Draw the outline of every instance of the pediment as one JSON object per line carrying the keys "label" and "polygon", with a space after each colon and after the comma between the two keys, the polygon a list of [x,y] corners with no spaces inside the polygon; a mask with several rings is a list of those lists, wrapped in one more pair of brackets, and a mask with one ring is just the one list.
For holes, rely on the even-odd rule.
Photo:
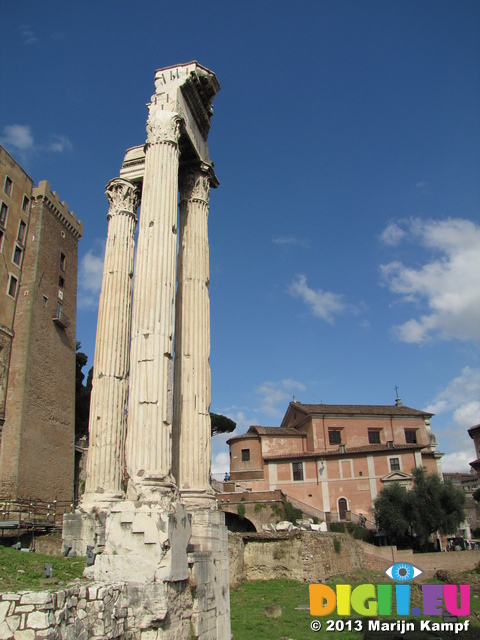
{"label": "pediment", "polygon": [[394,471],[388,474],[381,478],[381,482],[385,483],[394,482],[399,482],[404,485],[410,485],[413,480],[413,476],[402,471]]}

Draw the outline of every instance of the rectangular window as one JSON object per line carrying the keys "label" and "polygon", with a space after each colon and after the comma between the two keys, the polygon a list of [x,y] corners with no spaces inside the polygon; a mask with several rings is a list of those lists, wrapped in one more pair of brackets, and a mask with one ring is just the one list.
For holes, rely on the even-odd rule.
{"label": "rectangular window", "polygon": [[329,444],[333,445],[337,445],[341,444],[341,431],[339,430],[329,430]]}
{"label": "rectangular window", "polygon": [[1,202],[0,209],[0,224],[4,226],[6,225],[6,221],[8,210],[8,206],[3,202]]}
{"label": "rectangular window", "polygon": [[406,429],[405,432],[405,439],[406,443],[413,444],[417,444],[417,434],[416,430],[410,430]]}
{"label": "rectangular window", "polygon": [[8,295],[14,298],[16,297],[18,284],[18,280],[15,276],[11,275],[10,276],[8,288]]}
{"label": "rectangular window", "polygon": [[0,253],[4,252],[3,251],[3,247],[4,239],[5,235],[3,230],[1,228],[0,231]]}
{"label": "rectangular window", "polygon": [[26,224],[25,222],[21,220],[19,224],[18,234],[17,237],[17,241],[23,244],[24,243],[26,228]]}
{"label": "rectangular window", "polygon": [[28,197],[26,196],[24,196],[22,206],[22,211],[27,214],[28,214],[29,210],[30,201]]}
{"label": "rectangular window", "polygon": [[380,436],[380,431],[373,430],[368,432],[369,445],[370,444],[379,444],[381,443]]}
{"label": "rectangular window", "polygon": [[11,196],[12,191],[12,187],[13,183],[11,179],[7,176],[6,175],[4,187],[4,192],[9,196]]}
{"label": "rectangular window", "polygon": [[250,461],[250,449],[243,449],[241,450],[242,458],[242,462],[246,462]]}
{"label": "rectangular window", "polygon": [[19,267],[21,266],[23,252],[20,246],[16,245],[15,246],[12,261],[15,264]]}
{"label": "rectangular window", "polygon": [[389,463],[390,461],[390,470],[392,471],[396,471],[400,470],[400,462],[399,458],[390,458]]}
{"label": "rectangular window", "polygon": [[57,304],[57,309],[56,318],[59,320],[63,319],[62,318],[62,305],[59,301]]}
{"label": "rectangular window", "polygon": [[62,271],[65,271],[66,258],[65,254],[61,253],[60,258],[60,267]]}
{"label": "rectangular window", "polygon": [[303,481],[304,477],[303,476],[303,463],[301,462],[297,462],[292,464],[293,481]]}

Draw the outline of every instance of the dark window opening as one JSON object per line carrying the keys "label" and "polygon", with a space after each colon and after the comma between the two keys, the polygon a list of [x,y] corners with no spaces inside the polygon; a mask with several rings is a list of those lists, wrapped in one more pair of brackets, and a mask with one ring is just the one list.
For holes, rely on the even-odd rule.
{"label": "dark window opening", "polygon": [[22,250],[19,246],[15,246],[13,258],[13,262],[18,266],[20,266],[22,258]]}
{"label": "dark window opening", "polygon": [[11,196],[13,181],[7,176],[6,175],[4,187],[4,192],[9,196]]}
{"label": "dark window opening", "polygon": [[1,223],[4,227],[5,225],[6,219],[8,211],[8,206],[4,203],[2,201],[0,208],[0,225]]}
{"label": "dark window opening", "polygon": [[61,276],[60,275],[58,282],[59,289],[60,288],[64,288],[65,282],[64,278]]}
{"label": "dark window opening", "polygon": [[329,433],[329,444],[334,445],[341,444],[341,431],[337,430],[330,430]]}
{"label": "dark window opening", "polygon": [[417,434],[416,430],[405,430],[405,439],[406,443],[413,444],[417,444]]}
{"label": "dark window opening", "polygon": [[24,213],[28,213],[30,201],[28,197],[26,196],[24,196],[22,205],[22,209]]}
{"label": "dark window opening", "polygon": [[66,259],[66,258],[65,254],[61,253],[60,258],[60,267],[62,271],[65,271]]}
{"label": "dark window opening", "polygon": [[391,471],[399,471],[400,469],[400,462],[399,458],[391,458],[390,461],[390,467]]}
{"label": "dark window opening", "polygon": [[18,281],[12,274],[10,277],[8,292],[8,295],[12,297],[16,297]]}
{"label": "dark window opening", "polygon": [[250,461],[250,449],[243,449],[241,450],[242,456],[242,462],[246,462]]}
{"label": "dark window opening", "polygon": [[292,463],[293,480],[296,481],[303,481],[303,464],[302,462],[298,462],[296,463]]}
{"label": "dark window opening", "polygon": [[381,443],[380,436],[380,431],[369,431],[368,434],[369,443],[372,444],[379,444]]}
{"label": "dark window opening", "polygon": [[17,240],[21,243],[23,243],[25,238],[26,224],[24,221],[20,221],[18,232]]}

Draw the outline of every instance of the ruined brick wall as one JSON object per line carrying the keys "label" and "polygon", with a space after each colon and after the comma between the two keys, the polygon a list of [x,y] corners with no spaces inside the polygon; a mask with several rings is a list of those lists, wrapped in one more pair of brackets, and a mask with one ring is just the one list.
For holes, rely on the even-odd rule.
{"label": "ruined brick wall", "polygon": [[460,551],[452,552],[414,553],[410,550],[397,550],[396,546],[392,546],[376,547],[362,541],[358,541],[359,546],[361,547],[364,553],[365,564],[368,568],[383,571],[396,562],[403,562],[411,564],[418,567],[424,572],[433,573],[439,569],[447,571],[461,571],[474,569],[476,565],[480,562],[480,550]]}
{"label": "ruined brick wall", "polygon": [[338,534],[303,531],[268,534],[229,534],[229,567],[231,588],[237,585],[243,580],[261,580],[285,578],[308,582],[321,582],[330,576],[342,573],[349,573],[364,567],[364,552],[352,537],[346,534]]}
{"label": "ruined brick wall", "polygon": [[415,554],[411,550],[399,551],[394,547],[378,547],[353,538],[347,534],[295,531],[286,533],[238,534],[229,533],[229,561],[230,587],[234,588],[245,580],[263,580],[285,578],[311,583],[322,582],[334,575],[350,573],[362,568],[378,571],[384,571],[395,562],[405,562],[416,566],[426,573],[433,573],[438,569],[454,571],[472,570],[480,561],[480,550]]}
{"label": "ruined brick wall", "polygon": [[83,230],[75,217],[50,189],[48,183],[42,182],[34,191],[21,283],[17,301],[5,418],[0,459],[0,494],[5,497],[67,501],[73,499],[74,458],[76,307],[78,241]]}

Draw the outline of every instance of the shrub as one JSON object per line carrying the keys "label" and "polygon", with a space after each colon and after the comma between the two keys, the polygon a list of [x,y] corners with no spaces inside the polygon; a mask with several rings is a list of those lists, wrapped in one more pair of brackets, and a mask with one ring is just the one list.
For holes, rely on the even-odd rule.
{"label": "shrub", "polygon": [[341,551],[341,541],[336,537],[335,536],[333,542],[335,551],[338,555]]}
{"label": "shrub", "polygon": [[303,514],[301,510],[296,508],[286,499],[284,502],[284,512],[285,520],[296,524],[297,520],[302,519]]}
{"label": "shrub", "polygon": [[330,532],[344,533],[345,531],[345,525],[342,523],[331,523],[329,529]]}
{"label": "shrub", "polygon": [[237,512],[239,516],[240,520],[243,520],[245,516],[246,510],[246,508],[244,504],[242,503],[240,503],[237,508]]}
{"label": "shrub", "polygon": [[268,506],[264,503],[256,503],[254,509],[255,513],[258,513],[262,510],[266,509],[267,507]]}
{"label": "shrub", "polygon": [[283,517],[284,514],[283,511],[279,505],[274,504],[269,508],[271,508],[271,512],[273,517],[279,517],[279,518]]}

